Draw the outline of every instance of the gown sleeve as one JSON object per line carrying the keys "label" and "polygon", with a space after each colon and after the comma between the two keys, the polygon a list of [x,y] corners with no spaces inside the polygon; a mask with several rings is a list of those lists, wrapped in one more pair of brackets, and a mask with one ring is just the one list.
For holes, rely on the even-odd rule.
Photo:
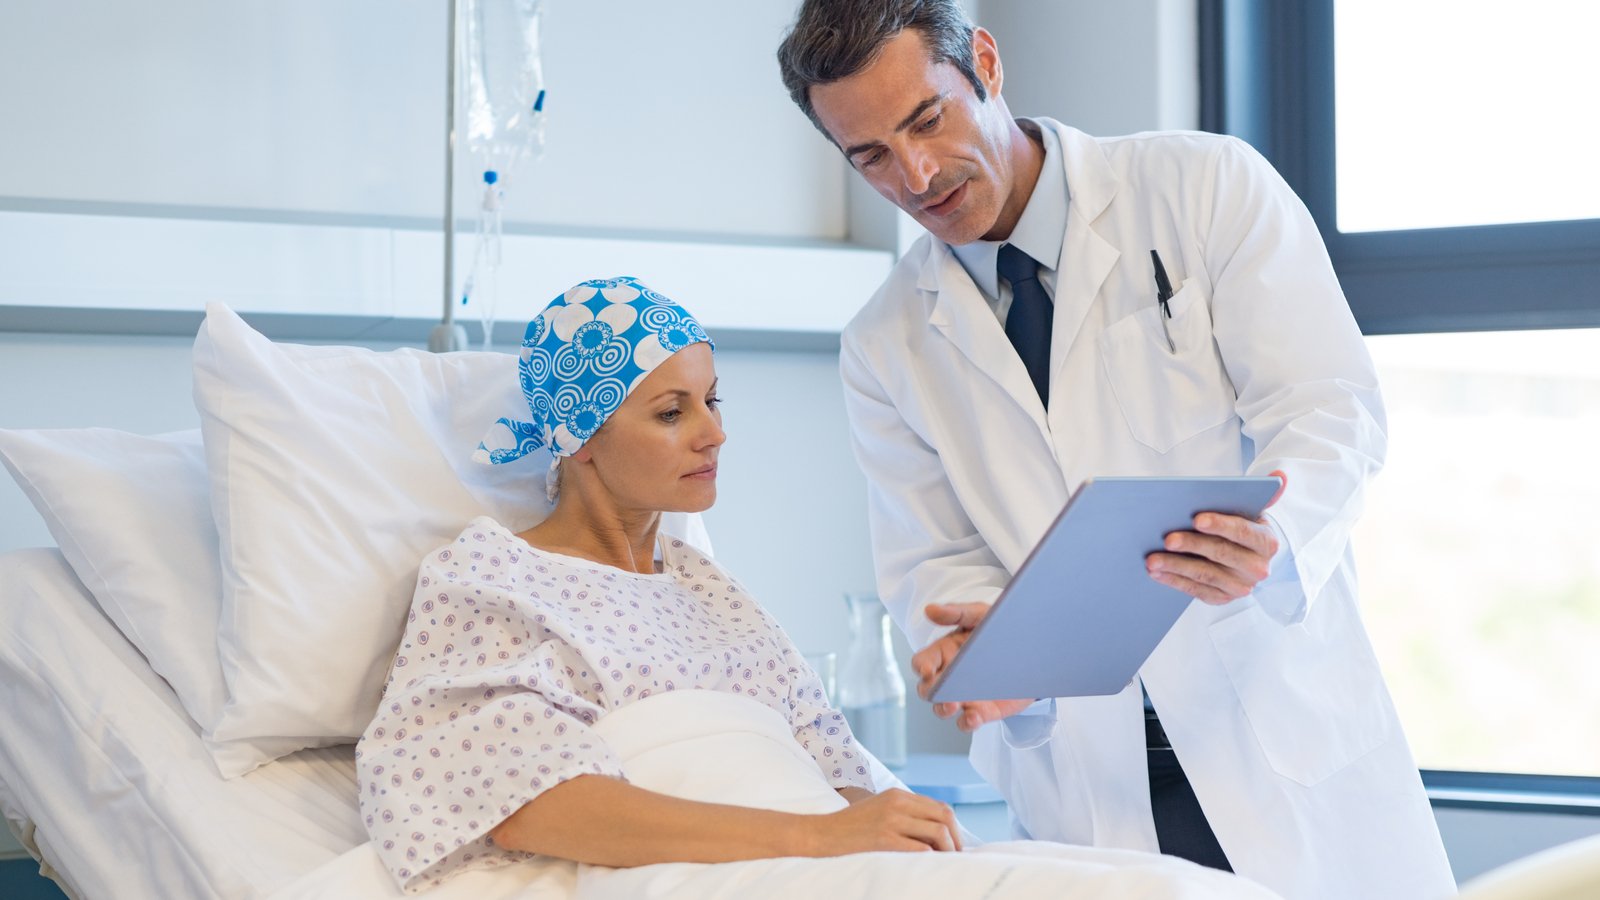
{"label": "gown sleeve", "polygon": [[835,788],[857,787],[873,790],[873,785],[868,762],[842,714],[829,703],[820,677],[806,661],[780,626],[773,622],[786,673],[789,690],[790,721],[796,740],[816,761],[828,782]]}
{"label": "gown sleeve", "polygon": [[529,602],[526,590],[518,595],[496,584],[492,568],[467,562],[459,547],[445,547],[423,562],[405,631],[378,711],[356,751],[362,814],[381,859],[407,892],[419,891],[463,870],[504,864],[530,855],[496,847],[488,832],[542,792],[580,775],[595,774],[623,778],[620,760],[591,727],[603,711],[574,691],[575,679],[589,677],[581,659],[517,611],[517,604]]}

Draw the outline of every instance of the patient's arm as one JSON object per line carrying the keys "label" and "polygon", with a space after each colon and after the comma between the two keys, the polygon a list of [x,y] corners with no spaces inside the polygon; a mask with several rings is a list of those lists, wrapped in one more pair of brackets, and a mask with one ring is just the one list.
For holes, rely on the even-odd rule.
{"label": "patient's arm", "polygon": [[544,791],[490,832],[498,846],[616,868],[667,862],[720,862],[790,856],[820,857],[879,850],[959,850],[954,814],[947,805],[897,789],[855,800],[845,809],[827,815],[803,815],[678,799],[638,787],[608,776],[583,775]]}

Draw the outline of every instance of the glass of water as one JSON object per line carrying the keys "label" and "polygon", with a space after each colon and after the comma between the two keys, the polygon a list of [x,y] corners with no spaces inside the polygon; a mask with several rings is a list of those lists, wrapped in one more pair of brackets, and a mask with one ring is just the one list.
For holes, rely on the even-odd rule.
{"label": "glass of water", "polygon": [[830,704],[837,704],[837,653],[829,651],[802,654],[803,658],[808,666],[815,672],[821,681],[827,699]]}

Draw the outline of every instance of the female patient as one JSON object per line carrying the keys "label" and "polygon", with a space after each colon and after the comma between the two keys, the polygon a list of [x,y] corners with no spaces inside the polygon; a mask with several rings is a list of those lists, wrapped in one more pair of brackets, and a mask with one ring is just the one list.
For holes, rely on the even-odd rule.
{"label": "female patient", "polygon": [[[1264,896],[1260,889],[1224,873],[1153,855],[1055,845],[999,845],[996,853],[940,857],[950,865],[906,867],[898,854],[878,859],[866,883],[851,860],[781,860],[785,857],[837,857],[874,850],[960,850],[953,812],[941,803],[900,790],[872,793],[868,760],[783,631],[729,576],[693,547],[657,535],[662,511],[701,511],[713,505],[723,434],[711,342],[687,310],[631,279],[585,282],[554,301],[527,329],[519,369],[533,421],[499,420],[478,450],[481,460],[501,464],[547,447],[554,458],[548,480],[555,508],[543,522],[519,534],[483,517],[422,561],[413,604],[380,709],[357,749],[362,812],[381,859],[405,889],[416,890],[461,871],[541,855],[598,864],[612,897],[657,892],[627,881],[650,863],[770,860],[777,881],[854,895],[885,879],[908,890],[974,897]],[[654,694],[677,709],[692,700],[698,712],[718,699],[766,718],[771,736],[827,802],[803,807],[836,811],[801,814],[681,799],[633,785],[601,733],[661,705],[639,703]],[[738,781],[716,770],[731,763],[710,753],[689,763],[713,782]],[[703,896],[705,883],[684,883],[685,896]],[[706,867],[697,877],[718,878],[721,867]],[[723,727],[694,719],[689,730]]]}
{"label": "female patient", "polygon": [[[901,790],[872,794],[866,765],[842,716],[828,706],[819,681],[777,624],[701,551],[657,535],[661,511],[702,511],[713,505],[722,429],[711,341],[688,311],[630,278],[581,284],[556,300],[528,326],[519,370],[533,421],[499,421],[478,452],[485,462],[506,463],[546,446],[554,457],[550,477],[555,509],[543,522],[517,535],[489,518],[478,518],[454,541],[423,560],[408,623],[381,707],[358,748],[363,815],[389,867],[408,888],[440,880],[458,869],[517,858],[504,851],[527,851],[609,866],[790,856],[827,856],[872,850],[958,850],[957,828],[948,806]],[[746,694],[782,714],[826,778],[851,804],[835,814],[808,816],[680,800],[629,785],[617,760],[589,727],[609,712],[658,692],[695,689]]]}

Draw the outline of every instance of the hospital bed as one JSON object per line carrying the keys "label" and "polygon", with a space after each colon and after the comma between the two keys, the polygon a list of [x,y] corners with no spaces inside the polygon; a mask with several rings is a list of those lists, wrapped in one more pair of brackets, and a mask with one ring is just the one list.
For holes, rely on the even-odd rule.
{"label": "hospital bed", "polygon": [[[460,468],[485,423],[520,404],[512,357],[492,354],[430,354],[271,344],[225,309],[213,307],[196,345],[196,402],[205,432],[148,437],[98,429],[0,433],[0,457],[46,522],[59,546],[0,553],[0,808],[11,831],[69,896],[79,898],[400,897],[372,849],[359,816],[352,742],[371,710],[404,615],[416,560],[482,510],[504,517],[543,492],[543,467],[491,472]],[[983,896],[1003,880],[1007,896],[1206,898],[1262,895],[1242,881],[1170,859],[1092,848],[1065,848],[1050,870],[1004,851],[941,875],[941,860],[898,854],[651,868],[661,880],[585,891],[582,868],[541,866],[541,860],[462,875],[423,894],[432,900],[552,897],[666,896],[876,897],[900,893],[925,878],[936,896]],[[236,688],[267,670],[286,683],[294,702],[223,740]],[[272,603],[246,609],[247,589],[282,581]],[[354,684],[354,713],[329,703]],[[703,542],[692,521],[677,521],[675,533]],[[248,572],[251,585],[228,583]]]}
{"label": "hospital bed", "polygon": [[[232,779],[221,778],[203,740],[173,692],[100,608],[57,548],[32,549],[0,554],[0,699],[7,727],[0,733],[0,810],[16,838],[40,862],[41,872],[74,898],[272,898],[306,900],[403,897],[378,862],[359,818],[352,745],[301,750]],[[900,895],[884,886],[921,876],[933,883],[931,867],[904,854],[872,854],[820,862],[834,863],[828,884],[811,871],[787,870],[819,861],[779,860],[716,867],[648,867],[669,871],[639,878],[625,887],[604,892],[579,892],[571,871],[511,868],[469,872],[421,895],[432,900],[566,900],[642,896],[633,892],[640,878],[653,890],[666,883],[660,897],[829,897],[832,900]],[[931,895],[954,897],[988,895],[987,886],[1007,882],[1018,891],[1002,896],[1181,898],[1268,897],[1254,890],[1217,892],[1213,884],[1186,884],[1181,872],[1177,885],[1152,894],[1150,873],[1105,871],[1101,859],[1116,859],[1117,852],[1079,848],[1071,858],[1087,876],[1076,890],[1043,883],[1035,891],[993,864],[963,870],[972,882],[967,890],[956,884]],[[671,868],[732,869],[728,877],[670,886],[687,876]],[[889,873],[873,857],[892,857],[904,873]],[[784,887],[743,892],[764,879]],[[749,868],[769,864],[773,871],[752,873]]]}
{"label": "hospital bed", "polygon": [[51,548],[0,554],[0,697],[7,721],[0,743],[0,807],[17,838],[70,897],[249,897],[265,895],[366,840],[357,808],[352,746],[303,750],[237,779],[223,780],[172,690],[104,614],[58,550]]}

